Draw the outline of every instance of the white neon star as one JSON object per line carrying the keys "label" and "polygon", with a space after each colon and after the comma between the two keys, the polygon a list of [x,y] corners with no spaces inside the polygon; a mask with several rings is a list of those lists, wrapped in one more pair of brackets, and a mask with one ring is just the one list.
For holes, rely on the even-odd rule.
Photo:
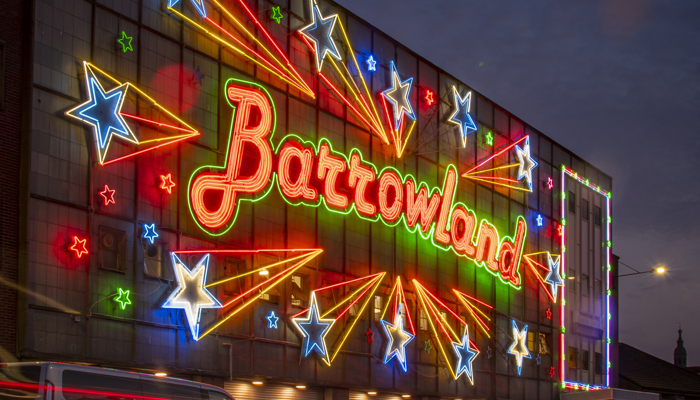
{"label": "white neon star", "polygon": [[520,148],[517,144],[515,147],[517,156],[519,160],[518,180],[525,178],[528,184],[529,190],[532,190],[532,170],[539,164],[531,157],[530,150],[530,145],[529,136],[525,140],[524,148]]}
{"label": "white neon star", "polygon": [[409,100],[409,96],[411,89],[413,79],[412,77],[402,82],[393,60],[390,65],[391,73],[392,87],[382,92],[386,99],[390,101],[393,107],[395,129],[398,130],[403,116],[404,114],[410,118],[415,120],[416,118]]}
{"label": "white neon star", "polygon": [[168,298],[162,307],[169,308],[184,309],[191,333],[194,339],[199,340],[199,321],[202,309],[214,308],[222,308],[221,304],[205,287],[210,254],[206,254],[197,264],[195,268],[191,270],[182,262],[176,254],[171,253],[173,267],[178,286]]}
{"label": "white neon star", "polygon": [[407,372],[407,362],[405,349],[408,344],[416,337],[404,329],[404,324],[403,317],[401,314],[401,309],[400,307],[394,319],[394,325],[384,320],[380,320],[380,322],[388,339],[388,343],[385,351],[384,364],[388,363],[392,358],[396,357],[403,371]]}
{"label": "white neon star", "polygon": [[333,31],[338,18],[337,13],[324,18],[321,13],[317,5],[314,4],[314,0],[310,0],[312,15],[312,22],[298,31],[313,42],[316,56],[317,71],[320,72],[326,55],[327,54],[340,61],[342,58],[332,37]]}
{"label": "white neon star", "polygon": [[511,345],[508,351],[509,354],[515,355],[518,368],[518,375],[521,374],[523,358],[531,358],[530,352],[527,347],[527,332],[529,326],[525,325],[522,331],[520,331],[515,321],[511,319],[513,334],[515,340]]}

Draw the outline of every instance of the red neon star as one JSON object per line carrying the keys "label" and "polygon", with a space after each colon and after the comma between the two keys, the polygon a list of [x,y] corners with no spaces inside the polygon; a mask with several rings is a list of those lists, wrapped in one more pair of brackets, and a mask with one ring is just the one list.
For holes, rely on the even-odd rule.
{"label": "red neon star", "polygon": [[550,369],[549,373],[551,378],[554,378],[555,372],[555,367],[551,366]]}
{"label": "red neon star", "polygon": [[172,181],[172,177],[170,172],[166,175],[161,175],[160,177],[162,182],[160,186],[160,188],[166,190],[170,195],[172,192],[172,188],[177,185]]}
{"label": "red neon star", "polygon": [[550,190],[553,189],[553,179],[550,177],[548,177],[547,183],[548,187]]}
{"label": "red neon star", "polygon": [[76,236],[74,236],[73,239],[74,243],[73,244],[69,249],[75,252],[77,257],[81,258],[83,254],[88,254],[88,251],[86,247],[86,239],[80,239]]}
{"label": "red neon star", "polygon": [[546,313],[546,318],[549,320],[553,319],[552,318],[552,313],[550,309],[548,308],[545,313]]}
{"label": "red neon star", "polygon": [[373,343],[374,342],[373,338],[374,334],[371,329],[372,328],[368,328],[368,330],[365,335],[366,335],[368,344],[369,343]]}
{"label": "red neon star", "polygon": [[426,90],[426,94],[425,99],[427,101],[428,105],[432,105],[434,101],[433,94],[433,92],[429,90]]}
{"label": "red neon star", "polygon": [[107,206],[111,203],[116,204],[114,197],[116,190],[112,189],[109,189],[108,185],[106,183],[104,186],[104,190],[98,193],[102,196],[104,200],[104,205]]}
{"label": "red neon star", "polygon": [[563,232],[563,225],[559,225],[557,229],[558,229],[558,235],[561,236],[562,236]]}

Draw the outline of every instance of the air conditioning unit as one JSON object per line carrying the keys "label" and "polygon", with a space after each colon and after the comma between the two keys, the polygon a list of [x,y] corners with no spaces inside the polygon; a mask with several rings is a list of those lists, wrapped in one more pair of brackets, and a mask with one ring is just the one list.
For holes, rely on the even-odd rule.
{"label": "air conditioning unit", "polygon": [[125,261],[126,257],[126,232],[101,226],[99,228],[99,235],[100,239],[99,243],[98,266],[99,268],[123,272],[126,270],[126,265]]}

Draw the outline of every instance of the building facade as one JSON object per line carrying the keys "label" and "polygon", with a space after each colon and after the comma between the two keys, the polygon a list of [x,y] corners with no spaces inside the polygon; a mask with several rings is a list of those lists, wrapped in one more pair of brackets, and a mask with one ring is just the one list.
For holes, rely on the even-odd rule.
{"label": "building facade", "polygon": [[29,15],[22,28],[30,60],[22,72],[30,99],[21,104],[27,123],[12,131],[21,160],[13,161],[19,175],[16,213],[8,216],[18,227],[2,234],[20,242],[6,246],[19,253],[16,261],[3,253],[3,265],[18,266],[16,301],[16,358],[23,360],[73,361],[108,367],[167,373],[222,385],[239,399],[398,397],[551,399],[566,391],[611,387],[616,381],[616,316],[612,240],[611,177],[340,6],[330,1],[168,0],[37,0],[24,3]]}

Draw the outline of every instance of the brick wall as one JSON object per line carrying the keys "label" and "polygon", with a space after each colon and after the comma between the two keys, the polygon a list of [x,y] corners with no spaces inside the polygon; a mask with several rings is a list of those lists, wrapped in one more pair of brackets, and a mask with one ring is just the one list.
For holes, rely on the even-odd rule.
{"label": "brick wall", "polygon": [[30,13],[33,1],[23,0],[10,0],[3,2],[3,10],[6,17],[3,23],[3,28],[0,32],[0,40],[5,43],[4,80],[4,98],[3,107],[0,111],[0,132],[2,132],[2,146],[0,146],[0,224],[0,285],[0,316],[0,348],[8,353],[0,352],[0,358],[13,358],[16,352],[17,324],[17,292],[15,288],[18,281],[18,266],[21,262],[20,251],[21,226],[20,222],[22,213],[21,188],[26,186],[26,180],[22,184],[22,140],[27,132],[22,129],[24,115],[22,111],[28,95],[24,87],[30,82],[31,74],[26,66],[32,64],[25,59],[31,55],[25,22]]}

